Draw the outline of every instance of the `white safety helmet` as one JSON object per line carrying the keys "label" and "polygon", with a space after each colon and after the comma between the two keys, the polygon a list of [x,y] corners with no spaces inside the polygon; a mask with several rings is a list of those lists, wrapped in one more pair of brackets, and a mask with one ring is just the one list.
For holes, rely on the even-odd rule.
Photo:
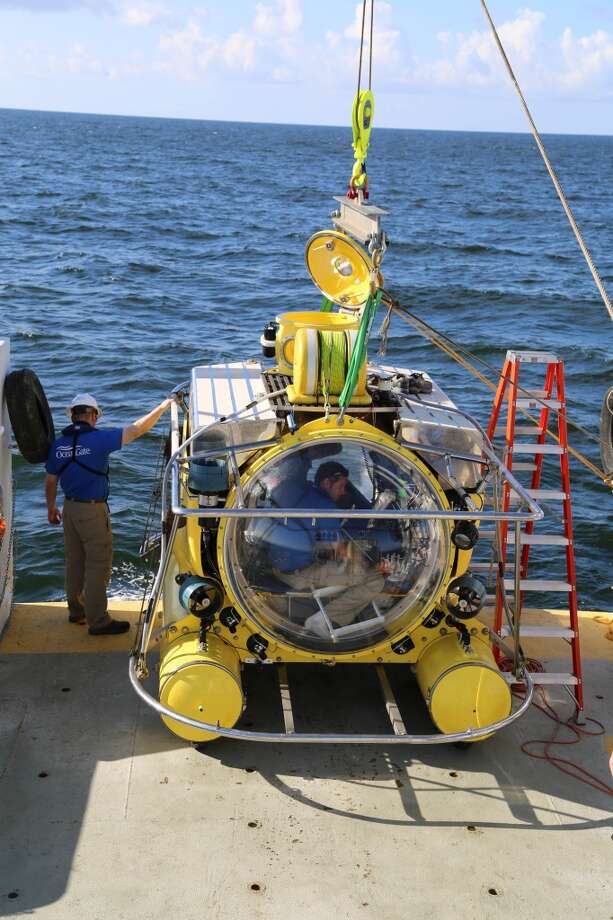
{"label": "white safety helmet", "polygon": [[66,407],[66,412],[70,418],[74,409],[78,406],[86,406],[95,410],[100,418],[102,411],[95,397],[88,393],[80,393],[75,396],[70,406]]}

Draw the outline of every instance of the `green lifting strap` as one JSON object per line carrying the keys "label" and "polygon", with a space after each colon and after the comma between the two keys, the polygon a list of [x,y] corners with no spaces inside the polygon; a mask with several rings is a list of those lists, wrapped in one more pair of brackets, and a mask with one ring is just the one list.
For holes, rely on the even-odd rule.
{"label": "green lifting strap", "polygon": [[356,341],[348,368],[346,382],[339,398],[339,408],[344,409],[350,404],[362,365],[366,358],[366,351],[373,322],[384,291],[379,288],[374,295],[370,294],[364,308]]}
{"label": "green lifting strap", "polygon": [[321,302],[320,307],[320,312],[326,313],[331,312],[334,306],[334,302],[330,300],[324,295]]}

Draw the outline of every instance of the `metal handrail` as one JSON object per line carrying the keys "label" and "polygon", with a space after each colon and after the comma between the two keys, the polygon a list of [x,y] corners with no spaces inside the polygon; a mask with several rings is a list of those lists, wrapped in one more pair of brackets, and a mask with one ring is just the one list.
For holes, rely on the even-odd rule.
{"label": "metal handrail", "polygon": [[270,743],[317,744],[365,744],[369,745],[404,744],[418,745],[423,744],[445,744],[478,740],[507,727],[523,715],[533,700],[534,684],[527,669],[522,669],[522,678],[526,685],[526,697],[516,711],[504,719],[478,729],[468,729],[463,732],[413,735],[407,734],[379,735],[327,734],[276,732],[261,732],[223,727],[219,725],[193,719],[169,708],[154,697],[143,687],[137,671],[137,660],[133,656],[130,661],[129,676],[133,687],[142,700],[159,714],[192,728],[238,740]]}
{"label": "metal handrail", "polygon": [[[154,616],[170,556],[170,550],[180,517],[217,518],[334,519],[339,517],[339,510],[283,508],[249,508],[239,503],[239,508],[204,507],[190,508],[180,504],[179,489],[179,466],[201,459],[230,456],[234,478],[238,483],[240,476],[237,454],[269,447],[279,443],[280,437],[229,445],[219,445],[186,457],[187,448],[212,427],[210,423],[195,431],[183,442],[179,443],[178,407],[173,403],[171,410],[171,455],[163,473],[161,495],[162,517],[167,506],[168,482],[170,477],[170,509],[174,517],[169,540],[162,529],[162,552],[158,570],[140,635],[137,639],[138,657],[138,672],[142,678],[147,674],[146,655],[153,628]],[[527,507],[529,511],[433,510],[343,509],[342,520],[468,520],[473,521],[477,515],[481,521],[506,521],[515,525],[516,542],[519,546],[520,523],[540,520],[545,516],[543,511],[495,454],[480,426],[475,426],[485,436],[481,456],[443,450],[443,456],[449,459],[460,459],[484,465],[484,456],[501,478],[506,480]],[[518,610],[519,584],[519,557],[517,553],[515,568],[515,609]],[[430,448],[426,445],[411,445],[412,449],[441,454],[441,448]],[[518,639],[519,615],[513,621],[513,635]],[[518,652],[516,644],[515,671],[519,669]],[[172,712],[163,713],[174,719]],[[180,717],[178,721],[185,721],[186,717]],[[156,701],[156,708],[162,705]]]}
{"label": "metal handrail", "polygon": [[[252,518],[333,519],[340,517],[337,509],[259,508],[237,507],[206,507],[190,508],[181,504],[179,496],[179,462],[233,455],[235,462],[237,453],[268,447],[278,443],[278,438],[232,445],[221,445],[199,452],[191,457],[180,458],[189,445],[204,434],[209,426],[204,426],[183,442],[173,453],[164,472],[162,487],[162,507],[165,507],[169,478],[171,474],[171,509],[173,514],[187,517],[212,518]],[[518,522],[539,521],[544,517],[544,512],[489,447],[484,444],[482,452],[528,507],[528,511],[494,511],[478,510],[479,520]],[[427,520],[474,520],[478,511],[442,510],[419,511],[415,510],[365,509],[343,509],[342,519]],[[458,458],[484,464],[483,457],[446,451],[444,455],[452,459]],[[421,451],[428,452],[428,447],[419,446]]]}
{"label": "metal handrail", "polygon": [[[234,476],[238,481],[238,466],[236,454],[265,448],[279,443],[280,437],[231,445],[220,445],[185,456],[186,449],[215,425],[236,420],[249,407],[244,407],[232,415],[200,427],[179,445],[178,438],[178,407],[173,403],[171,410],[171,443],[172,453],[164,472],[162,484],[162,510],[165,506],[168,475],[172,471],[171,496],[171,509],[174,515],[204,517],[231,517],[306,518],[310,519],[339,517],[337,512],[318,509],[199,508],[195,509],[181,506],[179,500],[179,476],[178,463],[218,457],[229,455]],[[429,408],[451,411],[468,421],[483,438],[482,455],[476,455],[400,440],[401,444],[412,450],[439,455],[449,460],[456,459],[483,465],[485,456],[529,508],[529,512],[495,512],[479,511],[479,518],[493,521],[502,520],[512,522],[538,521],[543,519],[544,513],[495,453],[484,429],[472,416],[455,406],[443,406],[434,402],[412,398],[405,394],[399,393],[405,401],[419,404]],[[436,512],[410,512],[374,511],[366,509],[344,509],[343,518],[403,520],[420,519],[432,519],[474,520],[475,512],[468,511]],[[264,401],[284,389],[262,396],[258,401]],[[237,491],[241,487],[237,480]]]}

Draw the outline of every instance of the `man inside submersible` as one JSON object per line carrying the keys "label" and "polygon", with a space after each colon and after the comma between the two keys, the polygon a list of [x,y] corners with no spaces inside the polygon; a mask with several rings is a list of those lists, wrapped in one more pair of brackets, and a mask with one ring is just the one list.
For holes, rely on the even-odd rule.
{"label": "man inside submersible", "polygon": [[[340,518],[325,518],[307,522],[299,519],[283,521],[272,519],[264,536],[274,577],[298,592],[310,592],[320,609],[307,617],[303,625],[308,631],[322,637],[330,637],[330,627],[337,628],[351,624],[372,605],[383,590],[386,579],[385,566],[380,561],[380,550],[365,529],[366,522],[362,520],[344,521]],[[312,484],[296,468],[297,458],[290,476],[286,467],[270,493],[273,503],[279,507],[311,508],[324,510],[357,508],[368,509],[371,505],[351,482],[348,469],[336,460],[324,461],[317,470]]]}

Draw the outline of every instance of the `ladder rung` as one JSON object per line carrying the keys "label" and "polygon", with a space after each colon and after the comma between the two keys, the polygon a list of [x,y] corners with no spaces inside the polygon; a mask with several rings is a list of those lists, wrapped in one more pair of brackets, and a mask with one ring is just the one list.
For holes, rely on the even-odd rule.
{"label": "ladder rung", "polygon": [[539,408],[560,409],[562,405],[560,401],[552,399],[537,399],[528,397],[523,399],[523,397],[516,400],[516,406],[520,408],[530,408],[537,409]]}
{"label": "ladder rung", "polygon": [[494,576],[498,569],[498,564],[494,562],[472,562],[472,560],[469,568],[471,572],[491,572]]}
{"label": "ladder rung", "polygon": [[507,352],[507,358],[512,361],[517,361],[523,363],[530,363],[551,364],[560,362],[558,356],[552,353],[536,351],[515,351],[511,350]]}
{"label": "ladder rung", "polygon": [[524,443],[520,444],[514,444],[511,449],[513,454],[537,454],[560,455],[564,453],[564,449],[561,445],[553,444]]}
{"label": "ladder rung", "polygon": [[[521,545],[564,546],[569,544],[568,538],[562,535],[544,534],[534,534],[521,533]],[[480,539],[490,540],[494,540],[496,535],[496,530],[480,530],[479,535]],[[515,537],[514,533],[507,533],[507,544],[514,545],[515,541]]]}
{"label": "ladder rung", "polygon": [[565,492],[557,490],[539,489],[528,489],[527,492],[531,498],[543,500],[564,500],[568,497]]}
{"label": "ladder rung", "polygon": [[[571,639],[575,638],[575,630],[568,628],[541,626],[533,626],[520,624],[520,638],[548,638]],[[501,634],[503,638],[509,637],[513,633],[508,625],[504,625],[501,630]]]}
{"label": "ladder rung", "polygon": [[[541,673],[535,673],[531,672],[531,676],[535,684],[540,685],[578,685],[578,680],[574,674],[545,672]],[[523,683],[524,681],[515,677],[512,673],[502,672],[508,683]]]}
{"label": "ladder rung", "polygon": [[[567,497],[566,493],[558,490],[540,489],[526,489],[528,495],[536,501],[564,501]],[[514,491],[510,495],[510,499],[512,503],[516,503],[519,501],[519,497]]]}
{"label": "ladder rung", "polygon": [[536,470],[536,464],[528,462],[517,462],[512,464],[512,471],[532,471]]}
{"label": "ladder rung", "polygon": [[[516,425],[514,429],[514,435],[538,435],[542,434],[543,430],[541,427],[533,425]],[[497,435],[506,435],[506,426],[498,426],[493,434]]]}
{"label": "ladder rung", "polygon": [[[562,535],[540,534],[531,534],[521,533],[521,545],[556,546],[565,546],[569,544],[568,538]],[[514,534],[510,533],[507,536],[507,543],[513,545],[515,542]]]}
{"label": "ladder rung", "polygon": [[[560,580],[526,579],[520,580],[520,590],[523,592],[572,592],[572,585],[567,582]],[[504,583],[506,591],[512,591],[514,588],[514,579],[505,579]]]}
{"label": "ladder rung", "polygon": [[522,397],[526,398],[541,399],[545,398],[547,395],[547,391],[543,389],[529,389],[522,387],[520,392]]}

